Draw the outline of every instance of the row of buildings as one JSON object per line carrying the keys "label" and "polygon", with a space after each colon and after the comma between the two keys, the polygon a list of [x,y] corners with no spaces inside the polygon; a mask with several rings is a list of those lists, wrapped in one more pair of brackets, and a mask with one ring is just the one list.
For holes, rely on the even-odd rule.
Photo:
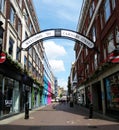
{"label": "row of buildings", "polygon": [[40,106],[41,105],[43,105],[51,103],[51,99],[54,95],[55,93],[55,89],[57,86],[57,80],[52,72],[51,68],[48,62],[44,47],[43,46],[43,42],[38,41],[38,43],[26,51],[21,51],[21,45],[23,40],[27,38],[36,33],[40,32],[40,25],[39,27],[37,16],[36,16],[32,0],[0,0],[0,59],[2,58],[1,54],[5,53],[6,57],[6,58],[5,62],[1,63],[0,64],[0,118],[1,118],[15,114],[24,111],[26,102],[29,102],[29,109],[33,109]]}
{"label": "row of buildings", "polygon": [[94,111],[96,111],[105,115],[109,115],[111,116],[118,117],[119,115],[119,0],[84,0],[83,2],[78,24],[77,28],[77,32],[78,32],[83,35],[90,39],[94,42],[95,46],[93,49],[90,49],[86,46],[81,43],[77,42],[75,43],[75,47],[74,47],[76,59],[74,63],[72,65],[71,71],[69,79],[69,83],[71,86],[71,91],[70,91],[73,95],[76,102],[79,98],[81,104],[89,108],[89,104],[92,103]]}

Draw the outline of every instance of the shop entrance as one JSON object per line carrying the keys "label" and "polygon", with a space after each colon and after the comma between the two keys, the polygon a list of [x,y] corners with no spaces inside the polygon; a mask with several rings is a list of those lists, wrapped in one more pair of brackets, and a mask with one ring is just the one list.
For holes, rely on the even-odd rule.
{"label": "shop entrance", "polygon": [[94,110],[100,112],[102,111],[102,96],[101,89],[101,85],[100,81],[92,85],[92,98]]}

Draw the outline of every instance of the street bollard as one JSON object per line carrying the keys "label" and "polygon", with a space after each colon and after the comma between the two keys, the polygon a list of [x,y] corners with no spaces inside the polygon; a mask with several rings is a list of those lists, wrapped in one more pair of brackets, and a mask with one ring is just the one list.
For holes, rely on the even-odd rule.
{"label": "street bollard", "polygon": [[93,116],[93,104],[90,104],[89,109],[89,118],[92,118]]}
{"label": "street bollard", "polygon": [[70,102],[70,107],[73,107],[73,102]]}
{"label": "street bollard", "polygon": [[25,118],[23,119],[29,119],[29,104],[30,103],[26,102],[25,107]]}

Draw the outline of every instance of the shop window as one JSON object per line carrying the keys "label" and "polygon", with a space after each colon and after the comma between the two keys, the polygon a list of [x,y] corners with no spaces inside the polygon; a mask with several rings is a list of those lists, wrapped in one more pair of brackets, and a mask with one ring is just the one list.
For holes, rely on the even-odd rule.
{"label": "shop window", "polygon": [[105,22],[105,24],[108,20],[111,14],[110,4],[110,0],[105,0],[104,9]]}
{"label": "shop window", "polygon": [[13,111],[12,107],[13,101],[13,90],[14,84],[13,83],[13,79],[7,78],[5,78],[5,82],[4,91],[4,100],[5,104],[3,114],[8,114]]}
{"label": "shop window", "polygon": [[19,86],[19,82],[14,80],[14,84],[13,95],[13,102],[12,100],[13,104],[13,112],[17,113],[18,111],[19,113],[20,102],[19,104],[20,99]]}
{"label": "shop window", "polygon": [[119,73],[115,74],[105,79],[106,94],[106,99],[107,109],[110,110],[114,110],[119,111]]}
{"label": "shop window", "polygon": [[[3,86],[2,85],[3,84],[3,78],[2,75],[0,75],[0,114],[1,114],[4,107],[4,94],[3,94]],[[0,116],[1,116],[1,115]]]}
{"label": "shop window", "polygon": [[14,41],[10,36],[9,43],[9,53],[12,57],[13,53],[13,49]]}

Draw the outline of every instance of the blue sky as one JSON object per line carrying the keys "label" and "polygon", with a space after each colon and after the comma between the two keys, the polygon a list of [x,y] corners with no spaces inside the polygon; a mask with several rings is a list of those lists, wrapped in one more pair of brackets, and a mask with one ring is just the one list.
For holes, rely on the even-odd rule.
{"label": "blue sky", "polygon": [[[67,29],[71,30],[76,31],[79,17],[82,4],[82,1],[84,0],[33,0],[36,12],[38,18],[41,31],[47,29],[51,29],[60,28]],[[52,69],[54,74],[57,77],[58,81],[58,85],[61,87],[65,87],[63,88],[67,89],[67,84],[69,74],[70,76],[71,63],[75,61],[74,44],[76,42],[66,39],[49,39],[51,40],[44,41],[44,45],[46,53],[47,56]]]}

